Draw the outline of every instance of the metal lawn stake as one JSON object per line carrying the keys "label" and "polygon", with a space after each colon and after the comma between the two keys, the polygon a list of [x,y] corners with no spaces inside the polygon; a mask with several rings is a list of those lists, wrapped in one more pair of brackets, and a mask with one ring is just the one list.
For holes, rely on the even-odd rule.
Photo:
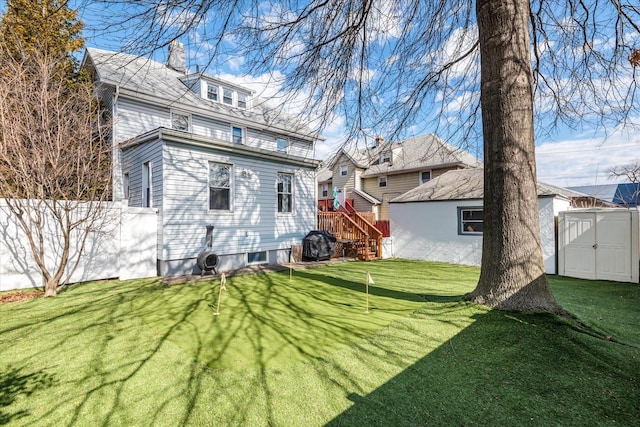
{"label": "metal lawn stake", "polygon": [[375,284],[369,272],[367,272],[366,281],[366,308],[365,313],[369,313],[369,285],[371,284]]}
{"label": "metal lawn stake", "polygon": [[216,316],[220,315],[220,310],[219,312],[221,297],[223,289],[224,290],[226,290],[226,278],[225,273],[221,273],[219,295],[218,299],[216,312],[214,312],[215,317]]}
{"label": "metal lawn stake", "polygon": [[293,254],[293,250],[290,251],[289,268],[290,272],[289,277],[289,281],[293,280],[292,279],[292,268],[295,261],[294,258]]}

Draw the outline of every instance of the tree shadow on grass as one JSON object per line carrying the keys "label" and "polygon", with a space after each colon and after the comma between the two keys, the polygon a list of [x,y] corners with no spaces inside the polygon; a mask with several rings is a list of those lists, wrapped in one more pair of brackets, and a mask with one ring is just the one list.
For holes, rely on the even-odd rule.
{"label": "tree shadow on grass", "polygon": [[[373,390],[364,392],[353,387],[344,394],[352,405],[326,425],[333,426],[387,425],[400,426],[452,425],[607,425],[635,425],[640,417],[640,406],[636,398],[640,393],[640,351],[636,348],[608,341],[583,332],[568,320],[554,315],[491,310],[471,316],[474,322]],[[439,307],[448,305],[445,296]]]}
{"label": "tree shadow on grass", "polygon": [[5,371],[0,371],[0,425],[4,425],[16,420],[30,415],[29,411],[21,410],[12,412],[8,409],[19,397],[28,397],[35,391],[50,387],[55,382],[53,376],[43,372],[25,373],[19,368],[8,366]]}

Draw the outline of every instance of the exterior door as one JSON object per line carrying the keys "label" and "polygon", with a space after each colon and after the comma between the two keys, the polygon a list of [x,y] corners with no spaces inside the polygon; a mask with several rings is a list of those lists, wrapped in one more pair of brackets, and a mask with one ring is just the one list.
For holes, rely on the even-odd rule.
{"label": "exterior door", "polygon": [[638,260],[633,261],[637,256],[637,233],[637,213],[635,224],[632,216],[634,212],[626,210],[613,211],[609,210],[600,212],[592,211],[575,212],[569,211],[562,213],[563,223],[559,232],[560,236],[560,274],[572,277],[596,280],[630,281],[634,282],[638,280]]}
{"label": "exterior door", "polygon": [[596,241],[596,213],[591,213],[573,214],[570,212],[565,212],[564,219],[563,239],[564,247],[564,275],[577,278],[592,279],[596,279],[596,253],[595,249]]}

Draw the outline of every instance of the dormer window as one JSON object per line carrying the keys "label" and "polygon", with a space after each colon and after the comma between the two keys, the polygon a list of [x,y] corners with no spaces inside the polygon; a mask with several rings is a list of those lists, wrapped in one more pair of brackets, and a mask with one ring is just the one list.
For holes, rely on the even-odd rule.
{"label": "dormer window", "polygon": [[219,98],[218,97],[218,85],[208,84],[207,87],[207,98],[210,100],[215,101],[217,102]]}
{"label": "dormer window", "polygon": [[238,92],[237,95],[237,106],[240,108],[247,108],[247,95],[243,93]]}
{"label": "dormer window", "polygon": [[391,163],[391,151],[383,151],[380,155],[380,163]]}
{"label": "dormer window", "polygon": [[[251,92],[219,82],[202,79],[200,86],[201,91],[199,95],[203,98],[208,100],[243,109],[249,108],[250,102]],[[195,82],[189,81],[184,84],[190,84],[192,89],[196,87]]]}
{"label": "dormer window", "polygon": [[232,90],[227,88],[223,88],[223,103],[229,105],[233,105],[233,92]]}

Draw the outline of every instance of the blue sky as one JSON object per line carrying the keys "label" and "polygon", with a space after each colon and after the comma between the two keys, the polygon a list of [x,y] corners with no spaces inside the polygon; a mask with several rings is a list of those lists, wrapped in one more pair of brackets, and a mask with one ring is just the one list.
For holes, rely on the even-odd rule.
{"label": "blue sky", "polygon": [[[607,129],[606,136],[602,130],[583,125],[577,130],[561,126],[549,135],[542,133],[536,140],[536,154],[539,180],[545,182],[562,186],[605,184],[615,182],[607,178],[606,170],[610,167],[640,160],[640,132],[632,129]],[[195,71],[195,64],[203,67],[209,62],[208,73],[249,86],[264,97],[276,97],[287,90],[280,82],[282,76],[278,70],[258,75],[245,75],[246,59],[241,56],[219,54],[212,63],[208,54],[210,47],[201,32],[194,31],[178,39],[183,42],[188,52],[190,71]],[[98,10],[90,6],[81,10],[81,17],[85,21],[87,45],[108,50],[118,51],[136,34],[118,31],[114,28],[104,28],[105,14],[117,14],[128,13],[122,9]],[[327,140],[318,144],[316,151],[317,158],[325,158],[345,137],[345,117],[336,114],[321,133]],[[416,133],[433,132],[436,128],[422,127],[410,123],[405,134],[410,137],[412,130]],[[481,150],[481,142],[470,141],[467,149],[476,155],[475,150]],[[164,60],[164,51],[154,53],[154,59]],[[539,121],[535,124],[541,129],[551,124]],[[75,4],[91,5],[90,1],[76,0]],[[640,117],[636,117],[631,120],[640,126]],[[290,109],[295,112],[298,107],[292,103]],[[0,7],[4,10],[5,2],[0,0]],[[636,41],[640,39],[636,33]]]}

